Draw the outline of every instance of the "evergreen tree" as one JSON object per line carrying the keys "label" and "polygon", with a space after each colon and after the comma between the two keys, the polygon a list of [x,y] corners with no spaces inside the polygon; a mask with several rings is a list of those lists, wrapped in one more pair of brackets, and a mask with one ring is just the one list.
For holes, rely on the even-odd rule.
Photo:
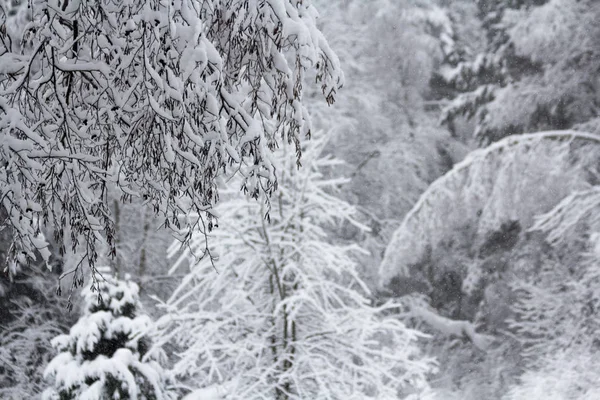
{"label": "evergreen tree", "polygon": [[445,109],[442,120],[451,126],[454,120],[461,116],[474,119],[476,137],[485,144],[498,140],[508,135],[554,129],[566,129],[597,117],[600,109],[600,88],[596,78],[600,60],[597,43],[600,37],[597,21],[600,16],[600,3],[592,0],[480,0],[478,4],[481,23],[487,38],[487,45],[485,50],[457,62],[455,58],[449,58],[446,68],[442,69],[443,78],[461,94]]}
{"label": "evergreen tree", "polygon": [[84,309],[81,318],[70,330],[69,334],[57,336],[51,343],[60,352],[48,365],[44,375],[53,379],[53,387],[45,392],[45,398],[65,400],[73,399],[106,400],[110,399],[149,400],[172,399],[173,395],[167,388],[167,379],[164,371],[156,360],[144,357],[150,344],[143,333],[151,323],[150,317],[141,313],[137,285],[127,280],[123,281],[108,276],[96,285],[100,290],[97,294],[89,290],[84,291]]}

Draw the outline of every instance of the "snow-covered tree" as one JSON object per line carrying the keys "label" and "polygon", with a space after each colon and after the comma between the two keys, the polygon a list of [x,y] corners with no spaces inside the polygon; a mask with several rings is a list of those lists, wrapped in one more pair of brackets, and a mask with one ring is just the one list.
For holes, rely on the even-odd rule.
{"label": "snow-covered tree", "polygon": [[[342,82],[338,61],[315,24],[317,13],[309,0],[195,0],[114,2],[110,1],[41,0],[21,3],[15,16],[27,15],[25,26],[16,22],[3,1],[0,15],[0,199],[9,216],[0,223],[13,229],[14,238],[9,261],[34,256],[35,249],[46,246],[37,236],[44,225],[51,225],[62,252],[82,244],[81,263],[94,264],[98,255],[98,243],[106,242],[114,253],[114,224],[107,198],[108,185],[115,185],[123,201],[136,197],[161,216],[165,225],[179,225],[178,214],[193,212],[198,218],[189,221],[188,232],[198,225],[218,199],[217,177],[224,171],[241,172],[243,188],[255,197],[272,193],[277,184],[269,152],[282,142],[295,144],[295,153],[288,156],[300,159],[300,140],[311,133],[310,119],[302,98],[305,70],[314,70],[322,92],[330,104]],[[72,282],[78,282],[84,273],[78,268]]]}
{"label": "snow-covered tree", "polygon": [[600,16],[600,4],[593,0],[495,0],[478,2],[481,21],[488,40],[486,49],[444,71],[445,79],[463,93],[456,98],[445,111],[443,121],[450,123],[460,115],[475,119],[475,134],[482,143],[490,143],[508,135],[544,130],[571,128],[575,125],[597,117],[600,105],[600,88],[597,79],[600,58],[597,43],[600,37],[600,29],[596,22]]}
{"label": "snow-covered tree", "polygon": [[[430,351],[440,355],[440,369],[443,375],[437,380],[441,398],[499,398],[515,385],[526,364],[525,360],[533,354],[541,364],[558,365],[551,358],[564,350],[574,355],[591,351],[596,323],[586,307],[596,302],[594,289],[597,285],[597,261],[589,257],[592,245],[586,242],[594,233],[597,225],[600,137],[570,130],[523,135],[514,135],[472,153],[445,175],[432,184],[405,218],[389,245],[380,269],[382,283],[396,296],[411,295],[413,303],[420,307],[426,302],[433,308],[413,312],[415,318],[445,335],[446,340],[436,334]],[[488,340],[490,334],[497,339],[483,356],[477,342]],[[568,350],[569,344],[587,341],[587,347]],[[467,337],[474,345],[465,346],[452,337]],[[518,398],[537,398],[529,391],[529,395]],[[534,377],[541,380],[545,371]],[[530,372],[540,371],[537,364]],[[548,358],[539,357],[548,351]]]}
{"label": "snow-covered tree", "polygon": [[[600,138],[594,135],[572,131],[555,131],[509,137],[486,148],[472,152],[460,163],[430,186],[407,215],[390,243],[380,269],[382,282],[387,283],[396,276],[408,274],[411,266],[418,266],[425,258],[439,256],[450,248],[457,252],[465,245],[473,247],[464,251],[475,251],[478,256],[485,257],[490,250],[489,233],[510,229],[511,224],[518,223],[520,232],[532,227],[536,215],[549,211],[562,199],[575,191],[589,188],[600,176],[597,161],[600,154]],[[478,271],[467,271],[477,275]]]}
{"label": "snow-covered tree", "polygon": [[513,306],[516,315],[509,325],[523,347],[523,353],[527,362],[527,372],[521,377],[520,382],[512,387],[506,398],[517,400],[532,398],[565,399],[592,399],[598,397],[600,379],[597,372],[600,358],[600,352],[597,334],[600,330],[600,242],[600,186],[595,186],[590,189],[573,193],[562,201],[549,212],[538,217],[532,229],[543,233],[549,246],[549,253],[554,255],[545,264],[528,267],[535,272],[527,275],[521,272],[521,279],[514,281],[513,288],[520,296]]}
{"label": "snow-covered tree", "polygon": [[44,393],[46,399],[98,399],[158,400],[175,398],[167,387],[168,377],[156,359],[144,358],[150,345],[148,338],[143,335],[151,323],[150,317],[141,313],[137,285],[130,281],[119,280],[109,276],[104,276],[104,280],[95,286],[100,288],[99,294],[85,289],[83,293],[85,306],[82,316],[70,330],[69,334],[61,335],[52,340],[52,345],[60,352],[47,366],[44,376],[52,378],[53,386]]}
{"label": "snow-covered tree", "polygon": [[354,208],[331,194],[345,179],[325,179],[321,170],[337,166],[339,162],[329,157],[318,157],[325,141],[314,137],[305,150],[305,166],[299,170],[285,153],[294,150],[286,145],[277,159],[280,186],[277,195],[271,202],[270,222],[263,217],[269,204],[263,202],[249,202],[234,193],[218,207],[220,228],[208,237],[212,265],[206,256],[198,264],[197,259],[206,247],[204,233],[198,232],[174,267],[185,268],[179,264],[190,262],[190,270],[181,285],[163,305],[166,315],[157,321],[162,338],[158,344],[175,344],[179,348],[173,370],[192,388],[205,388],[207,392],[224,393],[228,399],[391,399],[402,393],[418,392],[425,384],[425,375],[432,367],[431,361],[420,356],[416,341],[422,334],[408,328],[395,316],[386,315],[400,306],[391,304],[375,307],[370,304],[368,289],[358,276],[351,252],[360,251],[356,246],[331,242],[326,231],[345,220],[353,223]]}

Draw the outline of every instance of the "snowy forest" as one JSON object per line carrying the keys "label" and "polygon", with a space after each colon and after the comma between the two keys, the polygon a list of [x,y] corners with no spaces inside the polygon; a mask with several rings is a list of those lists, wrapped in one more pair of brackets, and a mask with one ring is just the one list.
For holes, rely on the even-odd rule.
{"label": "snowy forest", "polygon": [[85,400],[489,400],[600,400],[600,0],[0,0],[0,400]]}

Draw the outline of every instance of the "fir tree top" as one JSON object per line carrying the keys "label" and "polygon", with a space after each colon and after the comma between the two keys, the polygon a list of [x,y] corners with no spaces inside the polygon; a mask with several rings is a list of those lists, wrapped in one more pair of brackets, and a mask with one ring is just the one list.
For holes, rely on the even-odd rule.
{"label": "fir tree top", "polygon": [[46,377],[51,376],[54,380],[54,388],[45,392],[45,399],[170,399],[171,396],[165,387],[166,381],[162,367],[154,360],[141,360],[148,347],[148,339],[142,334],[152,322],[147,315],[139,314],[141,306],[138,295],[138,285],[128,280],[121,280],[105,275],[105,280],[99,283],[99,292],[84,291],[84,308],[82,317],[71,329],[68,335],[61,335],[55,338],[51,344],[60,352],[49,364],[45,372]]}

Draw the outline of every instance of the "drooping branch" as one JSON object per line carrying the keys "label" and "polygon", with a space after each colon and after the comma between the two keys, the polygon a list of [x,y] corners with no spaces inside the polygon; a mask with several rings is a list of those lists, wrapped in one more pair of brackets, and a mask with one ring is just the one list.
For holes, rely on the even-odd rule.
{"label": "drooping branch", "polygon": [[[317,12],[308,0],[267,0],[262,2],[215,0],[177,0],[170,2],[138,1],[116,4],[112,1],[61,1],[58,8],[44,0],[30,4],[31,23],[26,25],[19,45],[0,30],[0,165],[0,200],[10,216],[0,222],[16,231],[11,261],[35,255],[37,234],[45,224],[53,229],[60,248],[78,249],[78,240],[89,253],[81,258],[83,263],[92,265],[98,257],[115,255],[114,214],[105,200],[106,186],[114,187],[123,201],[139,198],[164,221],[163,226],[186,230],[185,241],[204,219],[181,219],[180,215],[191,213],[205,217],[209,230],[212,226],[210,211],[219,200],[218,177],[239,174],[245,178],[239,184],[255,198],[274,191],[277,184],[270,153],[282,142],[296,143],[296,162],[300,156],[300,141],[311,131],[311,121],[304,103],[302,86],[306,70],[314,70],[327,102],[343,83],[339,62],[316,25]],[[73,232],[73,242],[65,245],[62,231],[65,226]],[[0,26],[8,16],[1,15]]]}
{"label": "drooping branch", "polygon": [[[498,228],[507,221],[516,220],[526,229],[533,225],[533,216],[549,211],[564,197],[573,191],[587,189],[590,184],[590,173],[597,169],[597,159],[600,155],[600,136],[576,131],[553,131],[533,134],[510,136],[486,148],[474,151],[446,174],[430,185],[407,215],[393,236],[380,267],[381,283],[386,284],[397,275],[406,275],[410,265],[415,265],[422,261],[428,251],[438,248],[440,242],[466,226],[479,241],[490,231]],[[471,243],[474,247],[480,243]]]}
{"label": "drooping branch", "polygon": [[440,315],[423,307],[414,306],[408,314],[413,317],[426,323],[431,327],[445,335],[461,337],[465,338],[472,342],[474,346],[483,351],[487,351],[497,338],[493,336],[476,332],[474,325],[470,321],[458,320],[453,320]]}

